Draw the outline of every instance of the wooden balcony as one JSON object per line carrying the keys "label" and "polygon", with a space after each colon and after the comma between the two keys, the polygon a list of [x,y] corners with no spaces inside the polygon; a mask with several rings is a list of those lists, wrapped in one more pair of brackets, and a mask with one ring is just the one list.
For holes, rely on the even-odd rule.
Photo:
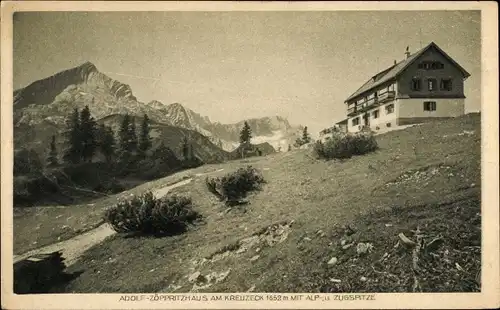
{"label": "wooden balcony", "polygon": [[348,116],[355,114],[357,112],[357,108],[355,105],[354,107],[348,108],[347,113]]}
{"label": "wooden balcony", "polygon": [[386,91],[386,92],[378,94],[378,96],[370,99],[366,100],[360,104],[353,106],[347,110],[347,115],[350,116],[363,112],[379,105],[382,103],[393,100],[395,97],[395,91]]}
{"label": "wooden balcony", "polygon": [[395,91],[389,91],[382,93],[378,95],[378,100],[380,103],[392,100],[395,98]]}
{"label": "wooden balcony", "polygon": [[359,104],[350,108],[348,108],[347,114],[348,116],[356,114],[356,113],[365,111],[379,105],[379,101],[380,102],[377,97],[375,97],[365,101],[361,104]]}

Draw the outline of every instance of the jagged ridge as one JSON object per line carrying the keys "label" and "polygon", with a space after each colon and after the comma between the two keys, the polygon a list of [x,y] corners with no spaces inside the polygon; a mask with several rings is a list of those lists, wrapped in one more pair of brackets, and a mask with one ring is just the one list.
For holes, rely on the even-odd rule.
{"label": "jagged ridge", "polygon": [[120,82],[112,79],[97,70],[96,66],[92,62],[87,62],[79,66],[63,71],[44,79],[36,81],[24,88],[14,91],[14,105],[16,109],[24,108],[32,104],[43,105],[47,105],[53,102],[56,97],[66,89],[69,85],[90,84],[99,85],[108,88],[110,93],[117,99],[127,98],[132,100],[136,100],[129,85]]}
{"label": "jagged ridge", "polygon": [[[26,130],[35,126],[48,127],[62,127],[66,118],[75,107],[81,109],[88,104],[94,117],[99,119],[116,114],[128,114],[142,117],[145,113],[153,120],[159,123],[196,131],[207,137],[214,144],[228,151],[232,150],[238,145],[239,133],[243,125],[243,121],[233,124],[212,123],[209,118],[205,117],[186,108],[179,103],[167,104],[154,100],[146,104],[138,101],[133,95],[130,87],[101,73],[92,62],[87,62],[79,66],[63,71],[52,76],[35,82],[24,88],[14,92],[14,117],[15,125],[20,129]],[[291,126],[285,118],[275,116],[247,120],[252,130],[255,143],[269,142],[276,148],[284,144],[292,142],[300,128]]]}

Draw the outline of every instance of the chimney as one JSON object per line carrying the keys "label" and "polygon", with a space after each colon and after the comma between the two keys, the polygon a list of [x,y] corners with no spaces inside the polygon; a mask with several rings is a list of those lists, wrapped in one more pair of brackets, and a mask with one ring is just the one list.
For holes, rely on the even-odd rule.
{"label": "chimney", "polygon": [[406,47],[406,51],[405,54],[407,60],[410,56],[409,47],[409,46]]}

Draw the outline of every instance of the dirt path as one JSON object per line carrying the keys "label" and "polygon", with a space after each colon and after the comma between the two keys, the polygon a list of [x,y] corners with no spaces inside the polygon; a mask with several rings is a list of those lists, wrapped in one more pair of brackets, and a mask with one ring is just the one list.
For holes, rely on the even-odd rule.
{"label": "dirt path", "polygon": [[[108,237],[114,235],[116,232],[106,223],[91,230],[67,240],[36,249],[20,255],[14,256],[14,262],[16,262],[31,256],[39,254],[55,252],[56,251],[62,251],[62,255],[65,259],[66,266],[69,266],[76,262],[79,257],[86,251],[93,246],[101,242]],[[164,196],[171,190],[178,187],[183,186],[191,182],[193,178],[190,178],[159,189],[153,192],[156,197],[159,198]]]}

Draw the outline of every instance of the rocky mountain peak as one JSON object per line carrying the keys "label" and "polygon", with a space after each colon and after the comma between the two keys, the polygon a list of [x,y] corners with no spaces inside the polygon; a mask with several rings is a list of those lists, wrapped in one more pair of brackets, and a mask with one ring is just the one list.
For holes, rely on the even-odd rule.
{"label": "rocky mountain peak", "polygon": [[148,101],[147,105],[155,109],[162,110],[160,109],[164,109],[168,106],[167,105],[157,100],[153,100],[149,102]]}
{"label": "rocky mountain peak", "polygon": [[92,62],[88,61],[78,66],[65,70],[43,79],[35,81],[26,87],[19,89],[14,92],[14,105],[16,109],[21,109],[31,105],[48,105],[54,102],[57,96],[69,91],[78,90],[75,94],[67,94],[61,97],[73,100],[75,100],[74,95],[80,95],[81,93],[92,94],[97,97],[104,93],[113,95],[115,100],[136,100],[129,85],[120,82],[112,79],[99,71]]}

